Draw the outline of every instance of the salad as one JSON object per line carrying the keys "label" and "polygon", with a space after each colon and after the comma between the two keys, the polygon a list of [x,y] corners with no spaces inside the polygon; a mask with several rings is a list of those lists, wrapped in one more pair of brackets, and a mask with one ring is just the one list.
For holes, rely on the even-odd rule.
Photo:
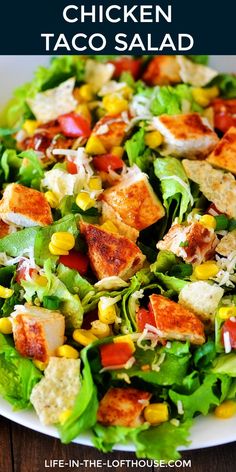
{"label": "salad", "polygon": [[0,143],[0,168],[1,190],[0,213],[0,395],[16,409],[34,408],[42,423],[58,427],[62,443],[68,443],[85,431],[91,430],[94,445],[104,452],[111,451],[115,444],[134,443],[138,457],[167,460],[179,458],[178,447],[189,445],[189,431],[196,415],[216,414],[220,421],[236,413],[236,147],[236,76],[219,73],[207,66],[207,56],[63,56],[53,58],[48,68],[39,67],[32,81],[16,90],[12,99],[1,114]]}

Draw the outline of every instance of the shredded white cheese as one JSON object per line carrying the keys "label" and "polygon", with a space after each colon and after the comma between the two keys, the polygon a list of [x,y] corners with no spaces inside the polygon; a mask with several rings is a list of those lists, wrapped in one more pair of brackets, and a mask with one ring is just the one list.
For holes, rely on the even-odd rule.
{"label": "shredded white cheese", "polygon": [[225,352],[226,354],[231,352],[232,347],[231,344],[230,339],[230,335],[228,331],[227,331],[223,333],[223,337],[224,343]]}

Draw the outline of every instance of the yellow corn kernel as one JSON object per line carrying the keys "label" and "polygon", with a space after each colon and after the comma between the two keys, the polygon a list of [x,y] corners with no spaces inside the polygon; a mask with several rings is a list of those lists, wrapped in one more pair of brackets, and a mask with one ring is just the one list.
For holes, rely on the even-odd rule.
{"label": "yellow corn kernel", "polygon": [[216,417],[222,419],[226,419],[232,417],[236,412],[236,402],[235,402],[231,400],[227,400],[220,405],[215,408],[214,413]]}
{"label": "yellow corn kernel", "polygon": [[208,97],[212,99],[216,98],[220,95],[220,91],[218,87],[217,86],[214,86],[204,89]]}
{"label": "yellow corn kernel", "polygon": [[121,146],[114,146],[113,148],[112,146],[111,153],[111,154],[116,156],[120,158],[122,158],[124,153],[124,148]]}
{"label": "yellow corn kernel", "polygon": [[99,320],[95,320],[95,321],[91,323],[91,333],[95,335],[97,338],[102,339],[107,337],[111,335],[111,330],[108,324],[103,323]]}
{"label": "yellow corn kernel", "polygon": [[51,254],[57,256],[64,255],[68,255],[69,253],[69,251],[68,250],[64,250],[59,248],[56,246],[51,242],[49,244],[49,250]]}
{"label": "yellow corn kernel", "polygon": [[114,323],[116,319],[116,306],[115,304],[111,305],[107,305],[106,301],[107,297],[102,297],[99,302],[98,305],[98,315],[99,319],[101,322],[109,325]]}
{"label": "yellow corn kernel", "polygon": [[35,275],[33,278],[33,279],[36,283],[37,284],[41,286],[42,287],[46,287],[48,282],[47,277],[45,276],[39,275]]}
{"label": "yellow corn kernel", "polygon": [[34,365],[41,371],[44,371],[46,368],[48,364],[47,362],[42,362],[38,360],[33,360]]}
{"label": "yellow corn kernel", "polygon": [[93,135],[91,136],[90,136],[87,142],[85,149],[86,153],[93,155],[101,155],[106,153],[106,150],[103,144],[99,138],[97,136]]}
{"label": "yellow corn kernel", "polygon": [[94,94],[92,86],[89,84],[83,84],[79,89],[79,97],[83,100],[87,102],[92,100],[94,98]]}
{"label": "yellow corn kernel", "polygon": [[68,359],[76,359],[79,357],[79,353],[76,349],[69,345],[64,344],[56,349],[56,356],[59,357],[64,357]]}
{"label": "yellow corn kernel", "polygon": [[91,198],[89,194],[86,192],[81,192],[77,195],[76,199],[76,203],[78,207],[85,211],[95,206],[95,200]]}
{"label": "yellow corn kernel", "polygon": [[102,229],[109,232],[114,233],[118,233],[118,230],[116,226],[112,221],[108,220],[104,222],[100,227]]}
{"label": "yellow corn kernel", "polygon": [[208,279],[213,277],[216,276],[219,271],[219,267],[217,265],[214,261],[208,261],[194,267],[193,275],[196,279],[201,280],[208,280]]}
{"label": "yellow corn kernel", "polygon": [[62,425],[66,422],[69,417],[70,417],[72,410],[68,409],[63,411],[62,411],[59,416],[59,423]]}
{"label": "yellow corn kernel", "polygon": [[118,96],[114,94],[110,94],[103,97],[103,106],[108,113],[113,115],[114,114],[118,114],[124,111],[128,110],[128,101],[120,96]]}
{"label": "yellow corn kernel", "polygon": [[5,299],[9,298],[13,295],[14,291],[14,290],[4,287],[1,284],[0,286],[0,298],[4,298]]}
{"label": "yellow corn kernel", "polygon": [[228,307],[221,307],[218,312],[219,319],[226,320],[231,317],[235,317],[236,315],[236,306],[230,306]]}
{"label": "yellow corn kernel", "polygon": [[213,215],[208,215],[206,214],[201,217],[199,221],[200,223],[201,224],[208,229],[215,229],[216,227],[216,220]]}
{"label": "yellow corn kernel", "polygon": [[116,343],[128,343],[131,348],[133,354],[135,351],[135,346],[133,340],[132,340],[130,335],[128,334],[126,335],[120,336],[116,338],[114,338],[113,342]]}
{"label": "yellow corn kernel", "polygon": [[158,147],[162,144],[163,140],[163,138],[160,132],[158,131],[153,131],[145,134],[145,144],[152,149],[154,149]]}
{"label": "yellow corn kernel", "polygon": [[58,199],[55,194],[51,191],[47,191],[45,194],[45,197],[51,208],[55,208],[57,207],[59,203]]}
{"label": "yellow corn kernel", "polygon": [[192,94],[194,99],[199,105],[203,107],[207,107],[210,103],[212,99],[217,97],[219,94],[219,88],[215,86],[214,87],[206,88],[207,89],[201,88],[195,88],[192,90]]}
{"label": "yellow corn kernel", "polygon": [[1,318],[0,319],[0,333],[5,334],[11,334],[12,332],[12,324],[9,318],[5,317]]}
{"label": "yellow corn kernel", "polygon": [[148,405],[144,410],[144,419],[152,425],[155,425],[168,421],[169,416],[167,404],[163,403],[155,403]]}
{"label": "yellow corn kernel", "polygon": [[88,104],[82,103],[78,105],[75,110],[76,113],[81,116],[85,119],[90,123],[92,118],[91,115],[90,111],[87,105]]}
{"label": "yellow corn kernel", "polygon": [[54,232],[51,238],[51,242],[52,244],[60,249],[67,251],[71,250],[74,247],[75,243],[75,239],[73,235],[69,232]]}
{"label": "yellow corn kernel", "polygon": [[98,339],[98,337],[94,335],[91,331],[83,329],[76,329],[73,333],[73,338],[75,341],[83,346],[86,346],[90,344]]}
{"label": "yellow corn kernel", "polygon": [[26,131],[29,136],[32,136],[40,124],[40,122],[36,120],[26,120],[23,125],[22,128]]}
{"label": "yellow corn kernel", "polygon": [[93,176],[95,177],[91,177],[89,181],[89,188],[92,190],[101,190],[102,188],[102,182],[100,177],[98,176]]}

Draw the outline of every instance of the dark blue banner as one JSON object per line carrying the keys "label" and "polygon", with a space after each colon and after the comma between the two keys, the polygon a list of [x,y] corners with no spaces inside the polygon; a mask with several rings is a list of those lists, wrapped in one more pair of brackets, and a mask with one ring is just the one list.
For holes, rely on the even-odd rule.
{"label": "dark blue banner", "polygon": [[217,2],[210,0],[163,0],[151,2],[150,0],[126,1],[117,0],[113,3],[107,0],[40,0],[40,2],[25,1],[1,3],[0,54],[109,54],[236,54],[236,44],[234,39],[236,5],[234,1]]}

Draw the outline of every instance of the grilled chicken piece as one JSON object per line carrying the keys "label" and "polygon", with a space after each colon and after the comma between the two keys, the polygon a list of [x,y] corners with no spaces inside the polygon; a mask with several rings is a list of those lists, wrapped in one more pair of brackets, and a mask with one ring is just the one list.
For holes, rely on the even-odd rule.
{"label": "grilled chicken piece", "polygon": [[125,224],[140,231],[155,223],[164,216],[165,211],[161,203],[155,194],[150,184],[149,184],[147,176],[134,166],[129,173],[122,178],[121,182],[104,191],[100,198],[111,206]]}
{"label": "grilled chicken piece", "polygon": [[12,232],[11,229],[10,225],[9,225],[2,220],[0,220],[0,239],[3,238]]}
{"label": "grilled chicken piece", "polygon": [[49,357],[55,355],[55,352],[58,347],[64,344],[65,322],[64,316],[60,312],[48,310],[40,307],[31,306],[27,304],[22,307],[22,313],[18,308],[17,312],[12,314],[13,335],[16,349],[23,356],[32,358],[44,362],[48,361]]}
{"label": "grilled chicken piece", "polygon": [[102,209],[101,224],[108,220],[113,222],[117,228],[119,234],[124,236],[131,240],[131,241],[136,242],[137,239],[139,235],[139,231],[126,224],[112,207],[104,201],[103,203],[102,201]]}
{"label": "grilled chicken piece", "polygon": [[180,69],[179,65],[175,56],[163,55],[165,56],[158,56],[151,60],[148,65],[144,73],[142,78],[146,84],[153,86],[156,85],[169,85],[176,84],[181,82],[180,73]]}
{"label": "grilled chicken piece", "polygon": [[0,202],[0,217],[7,223],[12,223],[18,226],[26,227],[35,226],[45,226],[51,224],[53,220],[50,207],[43,193],[16,183],[12,183],[7,186],[4,192],[2,200]]}
{"label": "grilled chicken piece", "polygon": [[126,135],[127,126],[129,122],[128,117],[125,121],[121,114],[115,115],[106,115],[97,122],[93,129],[91,136],[96,135],[102,143],[107,151],[110,151],[112,147],[116,146],[120,146],[124,139]]}
{"label": "grilled chicken piece", "polygon": [[168,299],[161,295],[152,294],[150,298],[151,307],[154,314],[156,326],[160,338],[170,340],[174,340],[189,341],[193,344],[199,345],[205,343],[204,327],[203,323],[199,320],[197,316],[187,309],[175,302]]}
{"label": "grilled chicken piece", "polygon": [[82,222],[81,221],[80,226],[81,232],[85,237],[88,247],[88,253],[91,265],[98,279],[102,279],[106,277],[114,276],[118,276],[124,280],[128,280],[133,275],[142,267],[145,260],[145,257],[137,246],[131,241],[123,236],[106,231],[98,226]]}
{"label": "grilled chicken piece", "polygon": [[223,137],[208,158],[207,161],[214,166],[221,168],[236,174],[236,127],[231,127]]}
{"label": "grilled chicken piece", "polygon": [[48,365],[44,372],[44,376],[40,381],[33,389],[31,395],[30,400],[34,407],[42,423],[46,425],[59,423],[61,414],[72,410],[77,395],[80,389],[80,359],[72,359],[51,357]]}
{"label": "grilled chicken piece", "polygon": [[100,402],[97,417],[98,422],[108,426],[138,427],[143,423],[143,419],[141,415],[142,411],[149,403],[151,396],[150,392],[141,391],[134,388],[110,388]]}
{"label": "grilled chicken piece", "polygon": [[218,240],[213,230],[209,230],[199,223],[195,222],[187,226],[176,224],[173,225],[163,239],[157,243],[157,248],[161,250],[168,250],[181,257],[187,262],[200,264],[209,259],[214,255]]}
{"label": "grilled chicken piece", "polygon": [[153,118],[153,125],[162,135],[164,139],[164,143],[162,147],[163,153],[178,157],[187,157],[191,159],[199,158],[200,159],[205,158],[214,148],[218,142],[218,138],[216,134],[209,125],[208,120],[196,113],[188,113],[190,114],[168,115],[163,115]]}
{"label": "grilled chicken piece", "polygon": [[182,162],[188,178],[199,185],[200,190],[209,201],[214,203],[217,209],[221,212],[226,214],[232,218],[236,218],[236,181],[234,177],[231,173],[216,169],[215,169],[207,162],[184,160]]}

